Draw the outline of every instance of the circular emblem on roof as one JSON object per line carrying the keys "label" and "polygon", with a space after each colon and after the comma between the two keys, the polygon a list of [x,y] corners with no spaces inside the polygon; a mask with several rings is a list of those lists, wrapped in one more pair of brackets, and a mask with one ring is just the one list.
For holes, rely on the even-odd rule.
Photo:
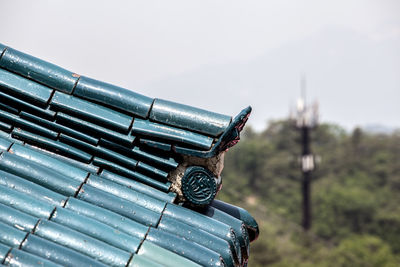
{"label": "circular emblem on roof", "polygon": [[182,179],[182,190],[185,197],[190,203],[197,205],[206,205],[210,203],[214,198],[216,194],[217,189],[216,182],[214,175],[208,170],[202,167],[198,166],[187,167],[184,176]]}

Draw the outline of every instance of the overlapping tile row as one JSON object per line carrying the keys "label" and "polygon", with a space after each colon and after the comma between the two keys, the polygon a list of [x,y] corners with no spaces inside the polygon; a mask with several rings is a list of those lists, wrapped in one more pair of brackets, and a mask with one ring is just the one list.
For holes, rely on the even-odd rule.
{"label": "overlapping tile row", "polygon": [[[168,191],[169,185],[167,178],[168,172],[177,167],[179,159],[175,152],[186,148],[189,154],[193,151],[208,151],[230,123],[230,117],[159,99],[152,99],[118,87],[75,74],[52,64],[2,45],[0,57],[0,128],[8,132],[12,131],[13,136],[26,142],[86,163],[91,162],[95,165],[146,183],[158,189]],[[160,157],[158,151],[164,152],[165,157]]]}
{"label": "overlapping tile row", "polygon": [[[12,82],[22,77],[0,69],[0,119],[2,123],[2,130],[9,132],[12,136],[25,142],[74,159],[101,167],[148,184],[160,190],[167,191],[170,184],[167,179],[168,172],[179,164],[172,157],[161,157],[147,151],[138,145],[134,144],[135,136],[128,132],[133,118],[115,111],[50,89],[27,80],[20,82]],[[30,91],[29,85],[36,84]],[[45,103],[49,103],[48,107],[42,108]],[[9,78],[11,74],[15,79]]]}
{"label": "overlapping tile row", "polygon": [[[119,87],[76,74],[44,61],[8,47],[1,45],[0,48],[2,51],[0,61],[0,67],[4,69],[41,84],[49,88],[71,95],[110,107],[115,110],[118,110],[132,117],[138,117],[151,120],[166,125],[204,134],[207,136],[216,137],[222,134],[231,121],[231,117],[160,99],[153,99]],[[77,103],[74,101],[72,109],[76,108]],[[90,116],[90,109],[84,115]],[[122,118],[115,123],[124,122]],[[78,108],[77,112],[82,115],[81,110]],[[195,122],[192,117],[196,117]],[[121,130],[127,130],[126,127]],[[124,126],[129,127],[129,124]]]}
{"label": "overlapping tile row", "polygon": [[151,99],[128,90],[81,76],[0,44],[0,212],[0,262],[9,265],[23,265],[29,262],[39,262],[44,265],[133,266],[245,266],[249,255],[249,243],[258,236],[258,225],[247,212],[236,207],[214,201],[211,206],[195,207],[176,205],[177,195],[170,190],[169,174],[182,163],[182,154],[208,158],[235,144],[249,110],[243,112],[231,123],[230,117],[159,99]]}
{"label": "overlapping tile row", "polygon": [[106,171],[95,174],[60,160],[31,147],[14,141],[11,136],[3,136],[0,140],[0,211],[0,246],[6,264],[19,259],[23,262],[39,257],[46,264],[74,265],[78,262],[99,266],[103,264],[115,266],[147,266],[146,262],[151,265],[170,266],[236,266],[243,265],[248,257],[249,239],[245,223],[219,210],[219,218],[214,207],[212,214],[200,213],[172,203],[173,196],[127,178]]}
{"label": "overlapping tile row", "polygon": [[[160,99],[153,99],[119,87],[85,77],[0,44],[0,129],[11,132],[12,136],[25,142],[79,161],[97,166],[142,182],[164,191],[169,191],[168,173],[175,169],[182,160],[182,155],[203,158],[213,158],[238,142],[240,132],[251,110],[249,106],[233,120],[228,116]],[[207,204],[212,200],[217,192],[213,192],[208,200],[197,202]],[[174,190],[180,195],[179,200],[183,199],[181,190]],[[193,199],[193,204],[198,203]],[[219,188],[219,184],[213,187]]]}

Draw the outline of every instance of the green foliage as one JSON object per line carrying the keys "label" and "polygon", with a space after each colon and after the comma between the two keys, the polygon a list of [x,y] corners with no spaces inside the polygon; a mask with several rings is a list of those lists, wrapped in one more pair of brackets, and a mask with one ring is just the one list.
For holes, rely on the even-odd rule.
{"label": "green foliage", "polygon": [[400,253],[400,213],[389,213],[383,212],[382,214],[378,214],[375,218],[374,223],[371,227],[370,232],[380,237],[387,242],[395,253]]}
{"label": "green foliage", "polygon": [[368,190],[362,188],[357,186],[346,186],[335,184],[328,187],[324,187],[321,191],[317,191],[314,195],[313,207],[315,211],[314,230],[319,236],[330,239],[340,239],[347,236],[352,233],[362,233],[367,231],[368,227],[371,223],[378,208],[377,202]]}
{"label": "green foliage", "polygon": [[392,253],[390,247],[377,237],[371,236],[350,236],[350,237],[342,241],[336,249],[335,249],[330,257],[330,266],[345,267],[357,267],[394,266],[398,266],[395,257]]}
{"label": "green foliage", "polygon": [[400,266],[400,131],[389,135],[374,135],[366,133],[358,128],[349,134],[338,126],[324,123],[312,132],[312,151],[322,159],[312,176],[312,207],[313,223],[311,231],[305,233],[299,225],[301,218],[301,193],[300,189],[301,173],[297,158],[300,154],[299,133],[290,121],[272,121],[264,132],[258,133],[249,128],[245,132],[241,142],[227,153],[223,175],[224,188],[219,194],[219,198],[249,209],[255,216],[260,224],[261,232],[259,239],[252,245],[249,266]]}

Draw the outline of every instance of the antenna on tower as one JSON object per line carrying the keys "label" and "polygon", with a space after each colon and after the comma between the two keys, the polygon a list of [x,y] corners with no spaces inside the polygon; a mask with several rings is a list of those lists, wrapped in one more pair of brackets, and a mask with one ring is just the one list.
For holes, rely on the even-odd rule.
{"label": "antenna on tower", "polygon": [[303,175],[302,184],[302,194],[303,198],[302,205],[302,214],[303,212],[302,225],[307,232],[311,227],[311,184],[312,172],[315,167],[315,158],[311,151],[311,130],[316,127],[318,123],[318,105],[316,101],[313,105],[307,105],[306,100],[306,78],[305,74],[302,74],[300,80],[300,85],[301,95],[297,102],[297,107],[296,114],[293,116],[294,122],[301,135],[302,151],[300,160],[301,164],[301,170]]}
{"label": "antenna on tower", "polygon": [[306,80],[306,76],[303,72],[301,75],[300,82],[301,97],[303,100],[305,106],[306,104],[306,85],[307,87]]}

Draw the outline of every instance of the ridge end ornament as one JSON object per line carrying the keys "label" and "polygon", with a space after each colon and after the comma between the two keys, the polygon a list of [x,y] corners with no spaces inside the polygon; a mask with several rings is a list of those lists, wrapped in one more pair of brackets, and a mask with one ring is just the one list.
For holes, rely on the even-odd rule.
{"label": "ridge end ornament", "polygon": [[198,166],[191,166],[186,169],[184,176],[182,179],[182,191],[184,196],[189,203],[197,206],[206,205],[210,204],[215,197],[217,192],[217,180],[214,176],[213,173],[205,168]]}

